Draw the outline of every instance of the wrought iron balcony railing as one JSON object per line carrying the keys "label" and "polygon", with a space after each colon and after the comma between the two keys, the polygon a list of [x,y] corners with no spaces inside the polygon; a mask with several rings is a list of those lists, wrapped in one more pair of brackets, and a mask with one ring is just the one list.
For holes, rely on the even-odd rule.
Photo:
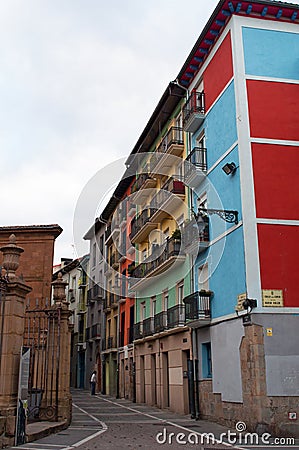
{"label": "wrought iron balcony railing", "polygon": [[181,246],[181,240],[170,237],[166,241],[163,245],[157,245],[150,256],[143,262],[135,267],[135,268],[132,272],[132,277],[137,278],[142,278],[146,277],[159,268],[167,261],[171,258],[180,254]]}
{"label": "wrought iron balcony railing", "polygon": [[139,339],[141,339],[143,336],[143,323],[141,322],[139,322],[134,324],[134,340]]}
{"label": "wrought iron balcony railing", "polygon": [[172,145],[181,146],[183,147],[184,144],[183,129],[179,127],[171,127],[161,142],[157,149],[158,154],[159,153],[168,153]]}
{"label": "wrought iron balcony railing", "polygon": [[114,336],[109,336],[107,339],[106,345],[106,349],[110,349],[115,348],[116,345],[115,338]]}
{"label": "wrought iron balcony railing", "polygon": [[193,91],[183,107],[183,125],[184,131],[191,132],[195,132],[200,126],[204,119],[205,111],[205,107],[204,92]]}
{"label": "wrought iron balcony railing", "polygon": [[93,326],[92,324],[91,331],[91,337],[95,339],[100,338],[101,336],[101,328],[100,324],[94,324]]}
{"label": "wrought iron balcony railing", "polygon": [[186,325],[185,324],[185,304],[180,304],[170,308],[166,311],[162,311],[158,313],[153,317],[149,317],[140,322],[134,324],[134,339],[140,339],[149,336],[153,335],[155,333],[159,333],[168,329]]}
{"label": "wrought iron balcony railing", "polygon": [[136,180],[132,186],[131,191],[131,193],[134,193],[140,190],[144,184],[148,181],[151,181],[154,186],[156,183],[156,181],[151,174],[147,173],[141,173]]}
{"label": "wrought iron balcony railing", "polygon": [[208,217],[203,217],[203,221],[205,224],[204,228],[200,232],[196,222],[193,218],[190,222],[186,222],[183,227],[182,238],[183,246],[184,250],[191,246],[198,245],[198,251],[201,252],[206,249],[209,243],[209,221]]}
{"label": "wrought iron balcony railing", "polygon": [[143,335],[144,337],[152,335],[154,332],[154,318],[152,317],[150,317],[143,320],[143,331],[142,329]]}
{"label": "wrought iron balcony railing", "polygon": [[163,207],[166,203],[173,201],[178,199],[170,194],[174,194],[176,196],[180,196],[181,199],[185,194],[185,187],[184,182],[170,178],[162,187],[152,199],[150,205],[150,216],[151,218],[156,215],[160,213],[165,214],[165,211]]}
{"label": "wrought iron balcony railing", "polygon": [[103,299],[104,297],[104,290],[102,287],[97,284],[96,284],[88,290],[87,295],[87,299],[88,303],[92,302],[96,300]]}
{"label": "wrought iron balcony railing", "polygon": [[206,148],[200,147],[194,147],[188,156],[186,157],[186,161],[191,164],[193,165],[191,167],[189,164],[185,164],[185,178],[192,174],[192,169],[193,171],[197,169],[204,171],[208,170],[207,169],[207,152]]}
{"label": "wrought iron balcony railing", "polygon": [[162,311],[154,316],[154,332],[156,333],[164,331],[167,327],[167,311]]}
{"label": "wrought iron balcony railing", "polygon": [[167,310],[167,328],[171,328],[179,326],[183,326],[185,323],[185,308],[183,304],[179,304],[172,307]]}
{"label": "wrought iron balcony railing", "polygon": [[138,216],[138,217],[132,219],[131,226],[130,240],[133,242],[133,241],[136,236],[142,229],[150,221],[151,213],[150,209],[144,209]]}
{"label": "wrought iron balcony railing", "polygon": [[203,291],[197,291],[187,296],[183,300],[185,307],[185,315],[186,321],[191,320],[206,319],[211,317],[210,302],[213,295],[213,291],[207,291],[201,290]]}

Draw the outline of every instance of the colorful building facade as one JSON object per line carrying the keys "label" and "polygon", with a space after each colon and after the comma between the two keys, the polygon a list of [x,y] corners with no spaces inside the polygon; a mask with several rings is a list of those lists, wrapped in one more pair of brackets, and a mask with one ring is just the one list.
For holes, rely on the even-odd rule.
{"label": "colorful building facade", "polygon": [[[249,428],[265,427],[274,432],[294,432],[295,426],[289,419],[288,413],[297,409],[299,389],[298,369],[298,353],[290,336],[298,336],[298,296],[296,292],[294,264],[299,241],[298,216],[295,168],[298,162],[298,128],[296,119],[298,111],[298,74],[295,69],[298,52],[299,30],[296,21],[298,6],[272,2],[223,2],[218,6],[178,76],[179,81],[188,88],[188,99],[185,108],[184,130],[189,134],[190,150],[201,145],[205,148],[207,161],[206,176],[193,191],[193,205],[200,219],[209,219],[209,244],[206,250],[197,257],[194,269],[194,290],[198,292],[203,288],[213,291],[211,306],[211,324],[201,329],[194,321],[195,342],[199,371],[198,395],[200,403],[199,415],[233,425],[236,420],[244,420]],[[204,97],[204,108],[200,120],[194,104]],[[229,211],[228,223],[216,214],[213,209]]]}
{"label": "colorful building facade", "polygon": [[108,224],[106,233],[107,269],[105,275],[107,293],[105,342],[114,342],[105,352],[106,392],[175,411],[213,420],[231,426],[241,419],[250,430],[297,434],[296,423],[289,419],[298,409],[299,392],[298,315],[299,302],[296,290],[296,259],[299,237],[297,180],[298,146],[298,51],[299,45],[298,6],[281,2],[256,0],[243,2],[222,0],[218,4],[174,82],[169,84],[127,161],[127,174],[120,182],[101,217]]}

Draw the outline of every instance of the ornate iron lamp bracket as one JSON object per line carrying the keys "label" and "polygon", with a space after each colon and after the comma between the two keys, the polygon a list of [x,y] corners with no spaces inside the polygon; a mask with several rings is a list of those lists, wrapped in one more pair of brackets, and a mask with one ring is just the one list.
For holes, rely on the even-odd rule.
{"label": "ornate iron lamp bracket", "polygon": [[238,224],[238,211],[234,210],[228,210],[208,209],[199,207],[198,210],[197,217],[199,214],[210,215],[217,214],[220,218],[229,223],[233,223]]}

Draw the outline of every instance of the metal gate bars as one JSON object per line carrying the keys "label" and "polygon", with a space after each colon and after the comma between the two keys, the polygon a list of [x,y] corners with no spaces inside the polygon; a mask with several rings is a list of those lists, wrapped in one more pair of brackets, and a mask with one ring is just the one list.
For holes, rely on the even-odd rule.
{"label": "metal gate bars", "polygon": [[29,299],[26,307],[25,320],[24,347],[30,348],[30,363],[28,389],[29,398],[28,401],[28,421],[41,420],[58,420],[58,399],[60,362],[60,340],[61,308],[54,309],[50,307],[48,300],[36,300],[35,306],[32,308]]}

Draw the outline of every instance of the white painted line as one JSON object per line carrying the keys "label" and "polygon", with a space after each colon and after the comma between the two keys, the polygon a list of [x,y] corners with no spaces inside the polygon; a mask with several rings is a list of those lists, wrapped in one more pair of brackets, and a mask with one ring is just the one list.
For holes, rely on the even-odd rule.
{"label": "white painted line", "polygon": [[[61,445],[55,444],[49,444],[43,443],[43,445],[44,447],[61,448]],[[29,444],[32,446],[36,446],[40,447],[41,444],[36,443],[32,442]]]}
{"label": "white painted line", "polygon": [[102,429],[83,439],[70,446],[66,447],[64,447],[60,450],[71,450],[76,448],[86,443],[95,438],[103,433],[108,429],[107,425],[96,417],[89,413],[85,410],[81,408],[77,405],[73,403],[73,407],[74,407],[78,409],[86,415],[88,416],[101,425]]}
{"label": "white painted line", "polygon": [[[116,405],[134,412],[156,420],[162,423],[170,425],[188,432],[202,436],[206,434],[207,433],[201,433],[175,423],[155,416],[151,414],[145,413],[136,409],[126,406],[108,399],[106,399],[102,397],[97,397],[105,401]],[[221,440],[215,439],[215,443],[219,444],[223,444],[225,446],[236,449],[237,450],[244,450],[244,447],[236,447],[231,444],[224,442],[219,441]],[[66,450],[68,449],[64,449],[62,450]]]}

